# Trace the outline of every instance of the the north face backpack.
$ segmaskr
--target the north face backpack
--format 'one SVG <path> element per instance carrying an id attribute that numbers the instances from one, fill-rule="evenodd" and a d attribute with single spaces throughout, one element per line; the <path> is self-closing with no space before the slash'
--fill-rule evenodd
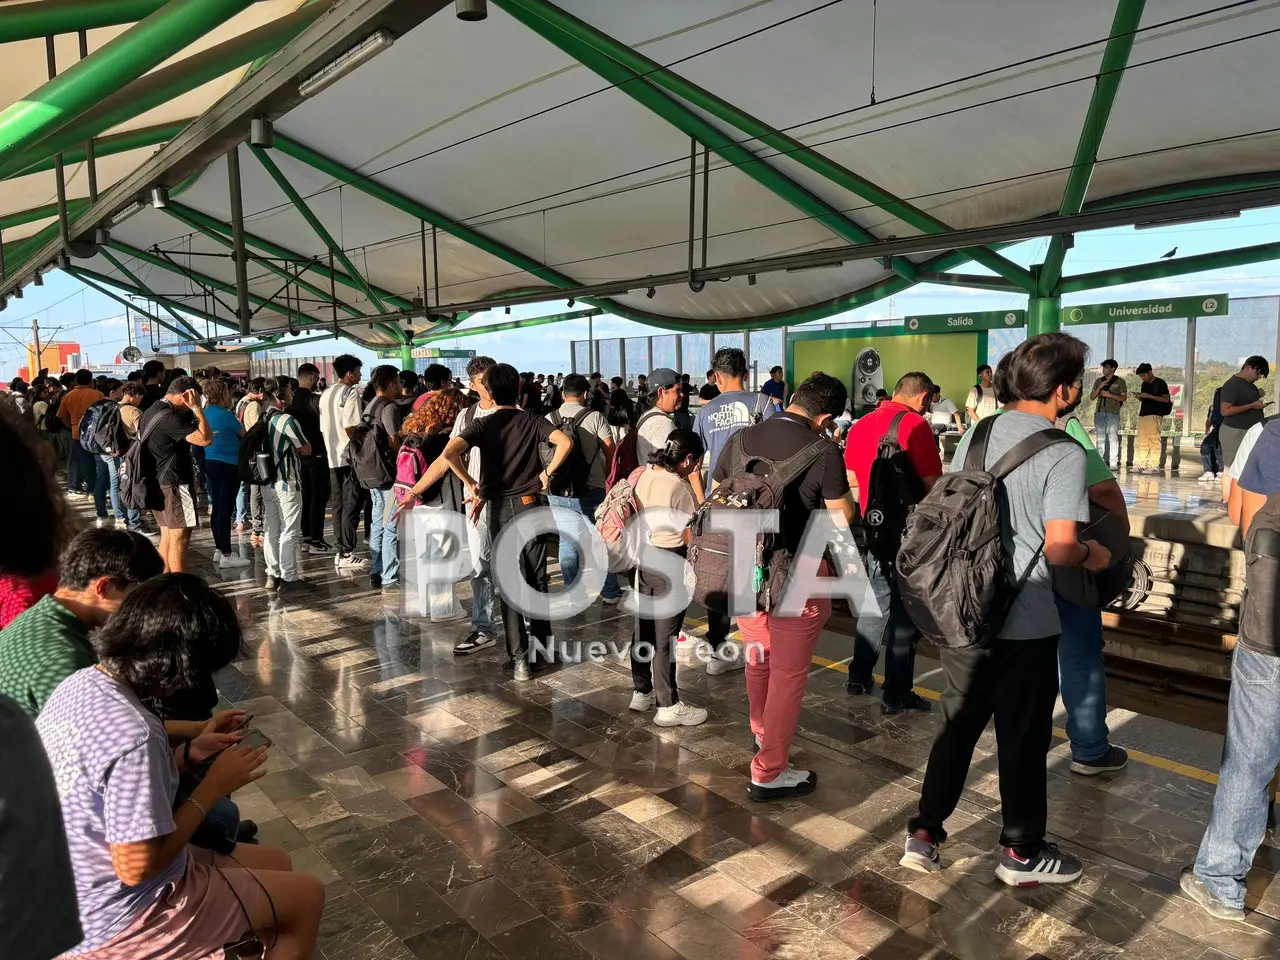
<path id="1" fill-rule="evenodd" d="M 989 469 L 985 469 L 988 440 L 998 416 L 981 419 L 973 431 L 962 471 L 944 474 L 909 514 L 896 563 L 897 583 L 905 609 L 923 636 L 938 646 L 957 649 L 986 646 L 998 635 L 1018 594 L 1038 562 L 1044 543 L 1015 580 L 1009 574 L 1003 543 L 1000 505 L 1005 477 L 1037 453 L 1057 443 L 1077 443 L 1065 432 L 1052 427 L 1022 439 Z"/>
<path id="2" fill-rule="evenodd" d="M 667 417 L 666 412 L 661 410 L 650 410 L 641 416 L 635 427 L 629 431 L 617 445 L 606 482 L 606 490 L 610 490 L 620 480 L 627 477 L 641 465 L 638 460 L 637 443 L 641 425 L 653 416 Z"/>
<path id="3" fill-rule="evenodd" d="M 581 497 L 586 494 L 591 462 L 586 459 L 578 430 L 583 422 L 593 411 L 585 409 L 566 422 L 557 409 L 551 413 L 548 418 L 555 428 L 564 432 L 571 442 L 570 450 L 554 474 L 548 476 L 548 493 L 554 496 L 567 497 Z M 548 468 L 554 457 L 555 446 L 549 443 L 539 444 L 539 455 L 544 468 Z"/>
<path id="4" fill-rule="evenodd" d="M 633 569 L 636 565 L 639 545 L 628 529 L 628 524 L 639 508 L 635 493 L 635 488 L 646 467 L 638 467 L 611 487 L 595 513 L 596 528 L 605 544 L 608 556 L 610 572 L 619 573 Z"/>
<path id="5" fill-rule="evenodd" d="M 105 398 L 91 404 L 84 413 L 80 427 L 80 445 L 88 453 L 100 455 L 115 455 L 123 448 L 123 430 L 118 405 L 115 401 Z"/>
<path id="6" fill-rule="evenodd" d="M 138 437 L 121 458 L 117 471 L 119 504 L 126 510 L 148 510 L 163 508 L 163 498 L 159 490 L 156 461 L 146 442 L 162 414 L 157 413 L 142 427 Z"/>
<path id="7" fill-rule="evenodd" d="M 268 411 L 244 434 L 240 441 L 238 451 L 238 474 L 241 481 L 253 485 L 265 486 L 274 483 L 278 474 L 278 466 L 271 445 L 269 431 L 269 423 L 273 416 L 272 412 Z"/>
<path id="8" fill-rule="evenodd" d="M 731 581 L 735 550 L 753 550 L 753 585 L 758 610 L 768 611 L 781 596 L 791 564 L 791 554 L 778 533 L 758 533 L 753 547 L 735 542 L 730 532 L 711 530 L 711 517 L 718 512 L 728 510 L 778 510 L 788 487 L 805 474 L 809 468 L 832 449 L 830 441 L 819 437 L 792 456 L 781 460 L 747 454 L 742 446 L 750 428 L 734 433 L 721 454 L 721 462 L 732 464 L 726 479 L 719 482 L 713 494 L 699 506 L 688 523 L 692 536 L 688 552 L 688 560 L 696 577 L 694 599 L 708 609 L 731 614 L 731 603 L 734 585 Z M 763 474 L 756 472 L 761 466 L 767 469 Z"/>
<path id="9" fill-rule="evenodd" d="M 925 495 L 924 487 L 899 439 L 900 424 L 908 412 L 904 410 L 895 414 L 880 442 L 870 470 L 866 511 L 863 517 L 863 529 L 868 552 L 882 563 L 891 563 L 896 560 L 909 512 Z"/>
<path id="10" fill-rule="evenodd" d="M 396 477 L 396 464 L 390 448 L 390 442 L 386 429 L 375 416 L 379 407 L 376 399 L 364 414 L 351 437 L 346 453 L 346 460 L 361 487 L 371 490 L 386 490 L 394 484 Z"/>

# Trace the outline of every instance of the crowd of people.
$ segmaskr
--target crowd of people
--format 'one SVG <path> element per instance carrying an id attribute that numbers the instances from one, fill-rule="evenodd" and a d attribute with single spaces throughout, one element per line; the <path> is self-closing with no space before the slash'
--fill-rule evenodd
<path id="1" fill-rule="evenodd" d="M 124 383 L 85 372 L 37 381 L 0 402 L 0 429 L 15 460 L 3 475 L 9 501 L 25 504 L 0 563 L 0 741 L 22 790 L 0 798 L 0 912 L 24 943 L 0 931 L 0 956 L 197 957 L 251 936 L 274 958 L 312 957 L 325 895 L 319 879 L 294 872 L 287 852 L 254 844 L 257 825 L 242 819 L 231 795 L 264 774 L 269 751 L 242 710 L 219 709 L 214 674 L 239 654 L 240 625 L 228 599 L 189 570 L 191 538 L 207 507 L 217 569 L 247 567 L 260 544 L 267 593 L 286 601 L 316 589 L 301 573 L 301 555 L 333 556 L 336 571 L 391 595 L 401 588 L 401 517 L 419 506 L 465 513 L 471 567 L 470 631 L 452 650 L 461 658 L 503 644 L 502 670 L 520 684 L 555 666 L 552 622 L 523 614 L 495 576 L 494 543 L 529 510 L 550 505 L 556 518 L 562 589 L 598 573 L 605 606 L 635 592 L 631 708 L 664 727 L 701 725 L 709 712 L 681 698 L 674 648 L 684 639 L 685 610 L 647 616 L 645 603 L 668 592 L 669 580 L 641 564 L 602 572 L 576 532 L 617 507 L 674 519 L 641 527 L 647 546 L 697 572 L 704 515 L 775 479 L 777 520 L 755 588 L 758 599 L 801 553 L 814 514 L 863 529 L 872 609 L 862 605 L 851 644 L 847 695 L 869 696 L 884 647 L 880 709 L 886 716 L 929 714 L 932 704 L 915 690 L 917 589 L 901 564 L 909 514 L 958 472 L 990 472 L 1001 487 L 999 546 L 1011 575 L 1010 600 L 982 645 L 942 644 L 941 720 L 900 862 L 915 871 L 934 872 L 980 736 L 994 718 L 1003 827 L 997 877 L 1012 886 L 1076 881 L 1083 864 L 1048 839 L 1047 759 L 1058 692 L 1066 708 L 1072 772 L 1087 777 L 1124 770 L 1129 759 L 1107 730 L 1101 608 L 1063 589 L 1070 570 L 1100 574 L 1116 565 L 1129 533 L 1125 499 L 1108 461 L 1118 446 L 1114 416 L 1128 396 L 1112 359 L 1086 393 L 1086 345 L 1065 333 L 1034 336 L 978 376 L 961 412 L 923 371 L 906 372 L 873 411 L 849 423 L 847 385 L 818 371 L 788 391 L 779 368 L 759 390 L 747 389 L 747 358 L 736 347 L 717 350 L 703 387 L 665 366 L 639 378 L 634 391 L 596 375 L 535 376 L 481 355 L 468 363 L 465 384 L 437 364 L 420 374 L 336 356 L 329 387 L 311 363 L 286 376 L 238 380 L 211 368 L 196 376 L 150 363 Z M 1280 662 L 1269 608 L 1244 613 L 1234 663 L 1227 746 L 1212 817 L 1183 891 L 1217 918 L 1242 918 L 1245 876 L 1267 825 L 1267 788 L 1280 758 L 1274 721 Z M 804 796 L 818 788 L 817 772 L 792 767 L 789 757 L 818 640 L 831 615 L 832 600 L 819 589 L 794 610 L 762 598 L 753 613 L 707 603 L 708 674 L 744 669 L 754 755 L 746 791 L 757 802 Z M 1252 556 L 1279 559 L 1280 425 L 1263 420 L 1265 359 L 1253 356 L 1216 397 L 1225 499 Z M 548 539 L 536 536 L 519 546 L 518 575 L 535 591 L 550 592 Z M 1100 452 L 1073 414 L 1086 399 L 1095 401 Z M 1144 404 L 1168 402 L 1168 385 L 1142 367 Z M 96 523 L 80 532 L 69 503 L 93 497 Z M 938 432 L 963 432 L 948 471 L 939 453 Z M 1096 534 L 1100 512 L 1121 532 L 1119 545 Z M 833 555 L 822 556 L 815 577 L 837 577 Z M 13 863 L 23 863 L 22 890 L 13 889 Z M 735 611 L 740 645 L 729 641 Z"/>

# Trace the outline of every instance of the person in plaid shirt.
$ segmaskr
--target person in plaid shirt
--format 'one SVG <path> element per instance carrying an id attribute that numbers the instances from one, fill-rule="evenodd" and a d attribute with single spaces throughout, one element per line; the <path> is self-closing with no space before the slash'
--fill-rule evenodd
<path id="1" fill-rule="evenodd" d="M 262 487 L 265 524 L 264 550 L 267 570 L 266 590 L 291 593 L 313 590 L 314 586 L 298 576 L 297 558 L 301 531 L 302 494 L 300 457 L 310 456 L 311 449 L 296 418 L 285 412 L 292 400 L 293 382 L 289 377 L 266 378 L 263 390 L 264 415 L 268 418 L 267 427 L 269 446 L 276 463 L 276 480 Z"/>

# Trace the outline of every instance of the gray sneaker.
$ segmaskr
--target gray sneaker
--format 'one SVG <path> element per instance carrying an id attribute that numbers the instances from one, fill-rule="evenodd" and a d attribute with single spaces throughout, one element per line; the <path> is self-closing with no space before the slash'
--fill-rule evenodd
<path id="1" fill-rule="evenodd" d="M 523 682 L 531 679 L 531 673 L 529 663 L 525 660 L 521 659 L 516 661 L 514 665 L 513 674 L 514 680 Z"/>
<path id="2" fill-rule="evenodd" d="M 923 831 L 919 831 L 908 837 L 905 843 L 904 855 L 900 860 L 900 865 L 921 873 L 928 874 L 942 870 L 942 863 L 937 845 L 921 835 Z"/>
<path id="3" fill-rule="evenodd" d="M 1219 920 L 1242 922 L 1245 918 L 1245 910 L 1231 906 L 1214 895 L 1199 877 L 1194 872 L 1192 866 L 1184 869 L 1180 877 L 1180 886 L 1183 893 L 1211 916 Z"/>
<path id="4" fill-rule="evenodd" d="M 1124 770 L 1128 762 L 1128 753 L 1122 748 L 1112 745 L 1104 756 L 1096 760 L 1088 761 L 1072 760 L 1070 768 L 1073 773 L 1085 776 L 1094 776 L 1104 773 L 1112 773 Z"/>

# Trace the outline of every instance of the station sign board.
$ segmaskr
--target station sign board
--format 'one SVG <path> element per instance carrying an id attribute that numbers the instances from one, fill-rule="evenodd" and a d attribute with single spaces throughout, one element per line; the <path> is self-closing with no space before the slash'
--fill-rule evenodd
<path id="1" fill-rule="evenodd" d="M 1061 310 L 1061 321 L 1064 326 L 1171 318 L 1205 317 L 1226 315 L 1229 310 L 1229 297 L 1227 293 L 1208 295 L 1073 306 Z"/>
<path id="2" fill-rule="evenodd" d="M 903 326 L 906 332 L 922 334 L 969 332 L 984 330 L 1023 327 L 1026 322 L 1025 310 L 1009 310 L 915 316 L 909 316 L 904 319 Z"/>
<path id="3" fill-rule="evenodd" d="M 421 346 L 413 348 L 411 356 L 415 359 L 470 359 L 476 356 L 476 350 L 449 349 Z M 400 347 L 380 348 L 377 352 L 378 357 L 384 359 L 397 359 L 401 356 Z"/>

